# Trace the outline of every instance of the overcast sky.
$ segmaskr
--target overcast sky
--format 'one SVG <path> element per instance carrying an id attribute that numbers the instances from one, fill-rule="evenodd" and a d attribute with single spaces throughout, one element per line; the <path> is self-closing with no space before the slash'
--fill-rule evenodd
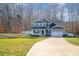
<path id="1" fill-rule="evenodd" d="M 43 9 L 49 8 L 49 7 L 51 3 L 32 3 L 32 6 L 34 10 L 36 15 L 37 11 L 35 11 L 36 9 L 40 10 L 39 9 L 45 10 Z M 67 14 L 68 16 L 67 9 L 66 7 L 68 7 L 64 4 L 66 3 L 58 3 L 60 9 L 60 7 L 61 7 L 65 9 L 64 16 L 64 20 L 67 21 L 68 21 L 68 17 Z M 17 4 L 19 5 L 23 5 L 24 7 L 25 8 L 26 8 L 30 5 L 28 3 L 24 3 L 22 4 Z M 41 16 L 42 16 L 42 15 L 41 14 Z"/>

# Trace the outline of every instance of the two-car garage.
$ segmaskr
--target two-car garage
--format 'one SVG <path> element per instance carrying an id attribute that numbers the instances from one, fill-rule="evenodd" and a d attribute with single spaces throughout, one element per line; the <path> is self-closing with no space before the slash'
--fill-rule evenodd
<path id="1" fill-rule="evenodd" d="M 63 35 L 63 31 L 52 31 L 51 34 L 52 37 L 62 37 Z"/>
<path id="2" fill-rule="evenodd" d="M 51 36 L 54 37 L 62 37 L 64 33 L 64 29 L 60 27 L 56 27 L 52 29 L 51 32 Z"/>

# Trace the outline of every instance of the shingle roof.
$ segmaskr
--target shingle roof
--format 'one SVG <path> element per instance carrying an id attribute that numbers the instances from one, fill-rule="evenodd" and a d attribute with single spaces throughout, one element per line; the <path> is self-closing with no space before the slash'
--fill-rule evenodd
<path id="1" fill-rule="evenodd" d="M 35 23 L 42 23 L 44 21 L 40 20 L 36 20 L 38 21 L 35 21 Z"/>
<path id="2" fill-rule="evenodd" d="M 41 23 L 44 22 L 49 23 L 51 22 L 45 19 L 40 19 L 42 20 L 36 20 L 35 23 Z"/>
<path id="3" fill-rule="evenodd" d="M 62 27 L 53 27 L 55 28 L 51 28 L 54 29 L 65 29 Z"/>
<path id="4" fill-rule="evenodd" d="M 49 23 L 51 22 L 45 19 L 41 19 L 45 22 L 48 23 Z"/>

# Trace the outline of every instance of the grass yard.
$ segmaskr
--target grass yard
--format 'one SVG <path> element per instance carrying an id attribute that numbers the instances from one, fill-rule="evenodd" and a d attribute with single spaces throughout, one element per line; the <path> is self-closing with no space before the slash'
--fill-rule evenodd
<path id="1" fill-rule="evenodd" d="M 66 40 L 73 44 L 78 45 L 79 45 L 79 38 L 75 37 L 65 37 Z"/>
<path id="2" fill-rule="evenodd" d="M 33 45 L 34 44 L 39 41 L 42 40 L 47 39 L 47 37 L 35 37 L 27 36 L 27 37 L 13 38 L 4 38 L 0 39 L 0 56 L 25 56 Z"/>

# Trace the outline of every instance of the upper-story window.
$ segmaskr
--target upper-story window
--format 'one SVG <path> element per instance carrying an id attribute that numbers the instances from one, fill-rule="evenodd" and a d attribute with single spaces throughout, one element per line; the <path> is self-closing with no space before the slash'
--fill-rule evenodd
<path id="1" fill-rule="evenodd" d="M 41 26 L 39 25 L 43 26 L 46 24 L 42 23 L 35 23 L 32 25 L 37 26 Z"/>

